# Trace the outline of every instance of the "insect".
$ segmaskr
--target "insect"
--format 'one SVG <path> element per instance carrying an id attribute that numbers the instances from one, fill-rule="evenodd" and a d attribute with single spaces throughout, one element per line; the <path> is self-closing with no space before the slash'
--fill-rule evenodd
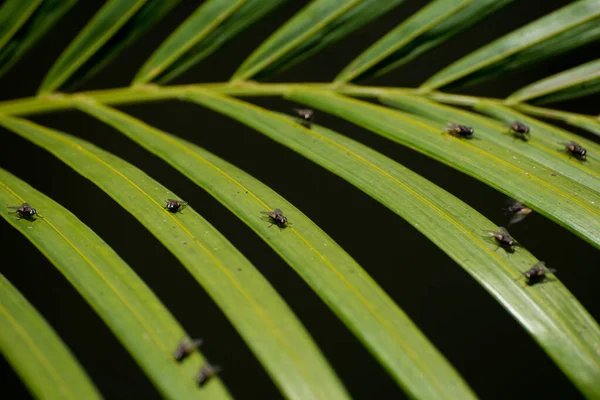
<path id="1" fill-rule="evenodd" d="M 587 150 L 572 140 L 571 142 L 565 144 L 565 149 L 568 154 L 582 161 L 586 161 L 587 154 Z"/>
<path id="2" fill-rule="evenodd" d="M 493 236 L 496 240 L 498 244 L 498 248 L 503 247 L 507 252 L 512 253 L 516 250 L 514 249 L 518 244 L 510 235 L 508 231 L 503 227 L 498 227 L 498 231 L 494 232 L 489 231 L 488 234 Z"/>
<path id="3" fill-rule="evenodd" d="M 262 210 L 261 214 L 265 214 L 268 215 L 272 223 L 271 226 L 275 223 L 278 227 L 283 228 L 287 226 L 288 225 L 288 221 L 287 217 L 285 217 L 280 209 L 277 208 L 272 211 L 267 212 Z"/>
<path id="4" fill-rule="evenodd" d="M 169 211 L 173 213 L 176 213 L 181 210 L 182 207 L 188 204 L 187 202 L 181 200 L 169 199 L 168 199 L 164 208 Z"/>
<path id="5" fill-rule="evenodd" d="M 474 131 L 472 127 L 470 127 L 463 125 L 451 123 L 448 123 L 447 130 L 448 133 L 456 137 L 468 139 L 472 138 L 473 136 Z"/>
<path id="6" fill-rule="evenodd" d="M 310 109 L 302 109 L 294 108 L 293 110 L 296 115 L 302 120 L 301 123 L 303 126 L 310 129 L 311 125 L 311 123 L 314 119 L 314 110 Z"/>
<path id="7" fill-rule="evenodd" d="M 521 203 L 515 200 L 509 199 L 507 202 L 508 206 L 504 210 L 506 215 L 510 215 L 509 225 L 515 224 L 523 220 L 528 215 L 533 212 L 531 209 L 525 206 Z"/>
<path id="8" fill-rule="evenodd" d="M 181 362 L 186 358 L 197 348 L 204 342 L 200 339 L 194 339 L 196 340 L 189 341 L 185 340 L 180 343 L 174 352 L 173 355 L 176 361 Z"/>
<path id="9" fill-rule="evenodd" d="M 30 206 L 31 205 L 27 203 L 23 203 L 19 206 L 10 206 L 7 208 L 14 209 L 15 209 L 17 214 L 19 218 L 26 219 L 30 221 L 34 221 L 34 217 L 37 213 L 36 209 Z"/>
<path id="10" fill-rule="evenodd" d="M 530 128 L 526 125 L 518 121 L 516 121 L 511 124 L 510 129 L 511 134 L 515 137 L 520 139 L 524 141 L 528 141 L 531 137 L 530 132 Z"/>
<path id="11" fill-rule="evenodd" d="M 541 261 L 537 263 L 531 268 L 523 273 L 527 280 L 527 284 L 530 286 L 544 281 L 550 279 L 546 274 L 549 272 L 551 273 L 555 273 L 556 269 L 546 267 L 545 262 Z"/>
<path id="12" fill-rule="evenodd" d="M 199 385 L 202 386 L 207 383 L 210 379 L 223 370 L 220 366 L 216 366 L 209 363 L 202 366 L 199 372 L 196 377 L 196 380 Z"/>

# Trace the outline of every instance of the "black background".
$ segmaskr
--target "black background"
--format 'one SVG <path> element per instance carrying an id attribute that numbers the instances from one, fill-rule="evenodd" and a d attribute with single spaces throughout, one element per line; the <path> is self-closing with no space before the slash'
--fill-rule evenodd
<path id="1" fill-rule="evenodd" d="M 347 250 L 405 311 L 460 372 L 482 399 L 579 398 L 580 394 L 520 326 L 466 273 L 406 222 L 346 182 L 235 121 L 193 105 L 172 101 L 119 108 L 157 127 L 194 142 L 249 172 L 292 202 Z M 74 212 L 81 220 L 101 236 L 143 278 L 191 335 L 204 338 L 203 354 L 226 368 L 222 378 L 236 399 L 276 399 L 282 397 L 228 321 L 177 260 L 140 225 L 105 194 L 43 150 L 1 129 L 0 165 Z M 36 122 L 80 136 L 133 163 L 185 199 L 224 234 L 265 275 L 301 319 L 355 399 L 404 398 L 403 393 L 367 351 L 294 272 L 255 235 L 211 197 L 166 164 L 106 126 L 78 112 L 69 111 L 31 117 Z M 1 271 L 31 301 L 64 339 L 107 399 L 151 399 L 159 397 L 151 384 L 97 316 L 48 261 L 2 219 L 0 230 L 3 252 L 12 254 L 12 262 L 2 264 Z M 558 270 L 559 277 L 598 320 L 600 305 L 597 299 L 600 260 L 599 251 L 539 215 L 532 215 L 511 231 L 526 248 Z M 446 65 L 486 43 L 570 2 L 554 1 L 518 1 L 431 52 L 368 84 L 414 87 Z M 507 222 L 501 211 L 505 196 L 465 175 L 335 117 L 318 114 L 319 123 L 354 138 L 386 154 L 453 193 L 499 225 Z M 33 95 L 50 65 L 104 2 L 86 1 L 79 2 L 31 53 L 0 80 L 0 101 Z M 323 52 L 271 79 L 278 82 L 329 81 L 355 56 L 427 2 L 409 0 L 395 10 Z M 226 81 L 253 49 L 307 3 L 294 0 L 284 5 L 197 66 L 176 79 L 173 84 Z M 198 2 L 184 1 L 144 38 L 84 86 L 80 90 L 125 86 L 157 46 L 196 8 Z M 501 98 L 530 82 L 595 58 L 600 47 L 595 43 L 521 72 L 459 91 L 463 93 Z M 29 398 L 28 392 L 2 357 L 2 383 L 11 399 Z M 598 96 L 552 105 L 570 111 L 598 114 Z M 271 109 L 288 112 L 294 104 L 275 98 L 248 99 Z"/>

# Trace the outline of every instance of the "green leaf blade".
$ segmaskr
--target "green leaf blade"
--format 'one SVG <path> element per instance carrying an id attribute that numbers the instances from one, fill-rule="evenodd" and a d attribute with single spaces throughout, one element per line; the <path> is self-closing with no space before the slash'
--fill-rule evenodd
<path id="1" fill-rule="evenodd" d="M 530 290 L 523 281 L 516 282 L 521 273 L 538 261 L 523 248 L 513 255 L 496 253 L 496 244 L 483 238 L 482 232 L 496 229 L 495 225 L 460 200 L 399 164 L 361 144 L 327 129 L 311 124 L 311 129 L 306 129 L 290 118 L 286 118 L 240 101 L 207 93 L 187 95 L 187 98 L 237 119 L 322 166 L 356 186 L 403 218 L 431 240 L 484 286 L 533 336 L 583 393 L 598 395 L 600 391 L 593 382 L 600 377 L 600 354 L 597 350 L 600 343 L 600 326 L 561 284 L 547 290 Z M 451 379 L 451 374 L 443 376 L 439 368 L 435 370 L 442 386 L 454 385 L 440 379 Z M 454 382 L 455 391 L 448 397 L 455 398 L 470 395 L 460 391 Z M 579 338 L 582 327 L 591 331 L 583 342 Z M 550 300 L 554 302 L 551 307 L 547 304 Z M 412 392 L 416 398 L 420 395 Z"/>
<path id="2" fill-rule="evenodd" d="M 545 181 L 550 177 L 544 176 L 544 168 L 524 169 L 516 161 L 513 155 L 483 140 L 468 142 L 443 134 L 445 127 L 433 127 L 411 118 L 399 112 L 356 100 L 324 92 L 303 90 L 294 92 L 292 99 L 333 114 L 364 127 L 373 132 L 427 155 L 474 177 L 514 198 L 518 199 L 552 220 L 567 228 L 596 247 L 600 247 L 600 214 L 588 204 L 583 203 L 568 190 L 562 190 Z"/>
<path id="3" fill-rule="evenodd" d="M 592 42 L 600 38 L 600 0 L 579 0 L 506 35 L 462 58 L 435 74 L 419 87 L 424 91 L 430 91 L 451 84 L 475 83 L 542 60 L 552 56 L 557 56 L 567 51 Z"/>
<path id="4" fill-rule="evenodd" d="M 104 45 L 148 0 L 133 0 L 129 1 L 111 0 L 104 4 L 94 17 L 63 52 L 46 75 L 39 89 L 39 94 L 46 94 L 55 91 Z"/>
<path id="5" fill-rule="evenodd" d="M 182 56 L 218 27 L 226 19 L 240 7 L 244 4 L 245 0 L 208 0 L 201 5 L 191 16 L 172 33 L 150 57 L 148 61 L 142 66 L 134 79 L 133 84 L 137 84 L 148 83 L 167 70 Z"/>
<path id="6" fill-rule="evenodd" d="M 78 0 L 45 0 L 35 11 L 22 27 L 11 39 L 9 43 L 0 51 L 0 76 L 7 72 L 16 63 L 49 31 L 76 2 Z M 28 2 L 32 4 L 35 2 Z M 23 4 L 27 3 L 22 1 Z"/>
<path id="7" fill-rule="evenodd" d="M 427 385 L 422 388 L 423 375 L 421 363 L 417 369 L 409 357 L 417 356 L 428 360 L 439 356 L 413 324 L 361 267 L 328 236 L 290 203 L 260 182 L 228 163 L 193 144 L 138 123 L 137 129 L 121 130 L 124 134 L 167 162 L 206 190 L 252 229 L 290 265 L 365 344 L 384 365 L 396 380 L 400 381 L 399 377 L 409 378 L 401 385 L 407 385 L 411 392 L 420 390 L 431 398 L 439 398 L 439 392 L 458 390 L 463 393 L 460 385 L 432 389 Z M 124 128 L 126 122 L 134 119 L 116 111 L 101 107 L 80 107 L 83 111 L 117 128 Z M 269 229 L 269 222 L 261 218 L 260 212 L 281 208 L 293 225 L 279 232 Z M 415 354 L 412 346 L 416 342 L 421 353 Z"/>
<path id="8" fill-rule="evenodd" d="M 172 353 L 182 339 L 187 335 L 147 286 L 105 242 L 67 210 L 52 200 L 0 168 L 0 201 L 4 204 L 20 204 L 27 201 L 44 217 L 34 222 L 20 219 L 13 213 L 1 212 L 2 217 L 29 240 L 69 281 L 104 321 L 118 339 L 133 357 L 164 397 L 170 399 L 198 399 L 206 395 L 221 399 L 228 399 L 229 395 L 217 378 L 200 390 L 194 379 L 201 364 L 201 358 L 198 352 L 183 364 L 179 364 L 172 358 Z"/>
<path id="9" fill-rule="evenodd" d="M 33 395 L 40 399 L 88 399 L 93 400 L 102 398 L 83 368 L 64 343 L 52 328 L 19 291 L 0 272 L 0 341 L 0 351 L 20 376 L 22 380 Z"/>
<path id="10" fill-rule="evenodd" d="M 268 371 L 287 398 L 300 400 L 318 398 L 343 399 L 347 398 L 343 387 L 310 337 L 288 306 L 248 260 L 210 224 L 191 209 L 192 204 L 187 206 L 183 214 L 172 214 L 163 209 L 166 198 L 178 198 L 173 193 L 130 164 L 85 141 L 21 120 L 14 119 L 10 121 L 13 129 L 35 144 L 48 150 L 61 160 L 97 185 L 137 219 L 173 253 L 216 302 Z M 88 107 L 93 109 L 95 105 L 79 102 L 82 108 Z"/>
<path id="11" fill-rule="evenodd" d="M 4 47 L 24 24 L 28 21 L 30 17 L 41 4 L 43 0 L 20 1 L 22 0 L 7 0 L 0 8 L 0 49 L 1 51 Z"/>
<path id="12" fill-rule="evenodd" d="M 506 99 L 506 103 L 510 105 L 521 102 L 533 100 L 535 103 L 542 104 L 576 98 L 596 93 L 600 90 L 600 59 L 598 59 L 567 70 L 533 83 L 513 93 Z"/>
<path id="13" fill-rule="evenodd" d="M 400 4 L 404 0 L 391 0 L 384 2 L 376 0 L 316 0 L 308 5 L 274 33 L 246 59 L 234 74 L 231 80 L 245 80 L 255 77 L 267 76 L 290 67 L 304 59 L 329 46 Z"/>
<path id="14" fill-rule="evenodd" d="M 432 2 L 407 19 L 362 53 L 343 69 L 335 79 L 336 82 L 348 82 L 382 75 L 412 60 L 430 49 L 435 47 L 513 1 L 514 0 L 438 0 Z"/>

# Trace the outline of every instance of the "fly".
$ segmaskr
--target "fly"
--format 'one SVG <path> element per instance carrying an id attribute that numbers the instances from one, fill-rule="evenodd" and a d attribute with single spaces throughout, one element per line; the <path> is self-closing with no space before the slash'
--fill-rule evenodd
<path id="1" fill-rule="evenodd" d="M 311 123 L 314 119 L 314 110 L 310 109 L 302 109 L 294 108 L 293 110 L 297 117 L 298 116 L 301 120 L 301 124 L 305 127 L 309 129 L 310 129 L 311 125 Z"/>
<path id="2" fill-rule="evenodd" d="M 540 283 L 546 280 L 549 280 L 547 273 L 555 273 L 556 269 L 546 267 L 545 262 L 541 261 L 536 264 L 530 269 L 524 272 L 523 274 L 527 280 L 527 284 L 531 286 L 537 283 Z"/>
<path id="3" fill-rule="evenodd" d="M 533 212 L 532 210 L 521 203 L 515 200 L 509 199 L 507 202 L 508 206 L 504 209 L 505 213 L 510 216 L 509 225 L 515 224 L 521 221 L 526 218 L 529 214 Z"/>
<path id="4" fill-rule="evenodd" d="M 587 150 L 572 140 L 571 142 L 565 144 L 565 150 L 569 155 L 574 157 L 582 161 L 586 161 L 587 154 Z"/>
<path id="5" fill-rule="evenodd" d="M 185 340 L 180 343 L 176 349 L 173 354 L 174 359 L 179 362 L 183 361 L 186 358 L 193 353 L 193 351 L 201 345 L 203 341 L 200 339 L 194 339 L 196 340 L 189 341 Z"/>
<path id="6" fill-rule="evenodd" d="M 186 206 L 188 203 L 182 200 L 168 199 L 164 208 L 169 211 L 173 213 L 176 213 L 182 209 L 182 207 Z"/>
<path id="7" fill-rule="evenodd" d="M 498 248 L 500 247 L 504 248 L 507 252 L 512 253 L 516 250 L 514 249 L 518 244 L 510 235 L 507 230 L 503 227 L 498 227 L 498 231 L 494 232 L 490 231 L 486 232 L 494 237 L 498 244 Z"/>
<path id="8" fill-rule="evenodd" d="M 472 138 L 473 136 L 474 131 L 472 127 L 469 127 L 464 125 L 452 123 L 448 123 L 447 130 L 448 133 L 456 137 L 468 139 Z"/>
<path id="9" fill-rule="evenodd" d="M 8 208 L 17 210 L 15 211 L 19 218 L 25 219 L 31 221 L 35 221 L 34 217 L 37 213 L 36 209 L 30 206 L 31 205 L 27 203 L 23 203 L 19 206 L 9 206 Z"/>
<path id="10" fill-rule="evenodd" d="M 207 363 L 202 366 L 199 372 L 196 377 L 196 382 L 201 386 L 207 383 L 210 379 L 223 370 L 220 366 L 216 366 L 209 363 Z"/>
<path id="11" fill-rule="evenodd" d="M 520 139 L 524 141 L 526 141 L 530 140 L 531 135 L 530 134 L 530 128 L 526 125 L 518 121 L 516 121 L 511 124 L 510 128 L 511 134 L 515 137 Z"/>
<path id="12" fill-rule="evenodd" d="M 277 208 L 272 211 L 267 212 L 262 210 L 261 214 L 263 214 L 268 215 L 268 216 L 272 223 L 271 226 L 274 224 L 276 225 L 280 228 L 284 228 L 288 225 L 288 221 L 287 217 L 285 217 L 280 209 Z"/>

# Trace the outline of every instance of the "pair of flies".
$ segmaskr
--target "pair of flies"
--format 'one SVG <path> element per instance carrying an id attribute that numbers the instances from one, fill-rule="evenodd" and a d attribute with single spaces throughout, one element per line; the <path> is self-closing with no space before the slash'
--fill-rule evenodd
<path id="1" fill-rule="evenodd" d="M 453 123 L 448 123 L 446 132 L 458 138 L 469 139 L 473 138 L 474 130 L 473 128 L 465 125 Z M 521 122 L 516 121 L 511 124 L 509 132 L 516 138 L 526 141 L 530 140 L 530 128 Z"/>
<path id="2" fill-rule="evenodd" d="M 178 346 L 173 354 L 174 359 L 178 362 L 182 362 L 186 358 L 192 354 L 203 342 L 201 339 L 197 339 L 189 341 L 184 339 Z M 212 378 L 222 371 L 221 367 L 208 362 L 202 366 L 195 379 L 198 384 L 202 386 L 208 382 Z"/>

